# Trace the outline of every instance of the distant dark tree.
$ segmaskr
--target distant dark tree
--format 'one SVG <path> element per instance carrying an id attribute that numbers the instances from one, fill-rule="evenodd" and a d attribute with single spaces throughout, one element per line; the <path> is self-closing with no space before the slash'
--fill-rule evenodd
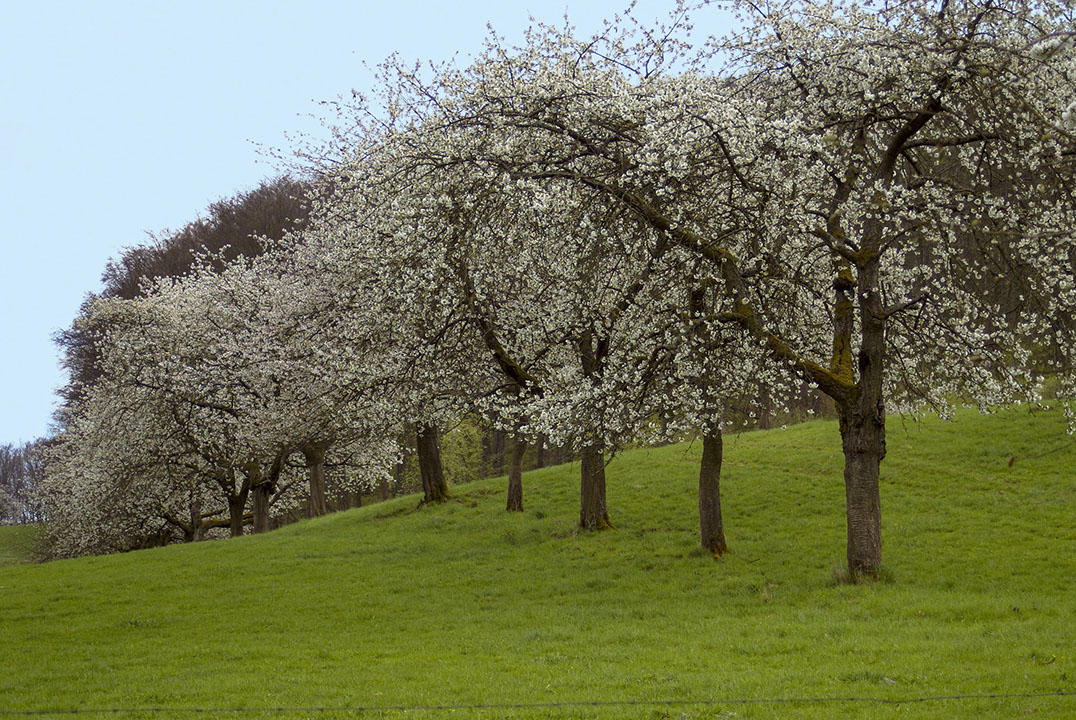
<path id="1" fill-rule="evenodd" d="M 183 276 L 207 257 L 212 257 L 212 263 L 220 267 L 239 257 L 254 258 L 266 252 L 265 240 L 279 240 L 290 232 L 301 230 L 305 226 L 309 213 L 307 183 L 286 176 L 265 181 L 256 188 L 210 204 L 208 216 L 189 223 L 179 231 L 151 235 L 149 243 L 125 248 L 119 257 L 111 259 L 103 272 L 101 296 L 128 299 L 142 296 L 144 284 L 158 278 Z M 83 302 L 78 317 L 71 327 L 57 333 L 53 338 L 61 352 L 61 363 L 69 375 L 69 384 L 60 392 L 65 405 L 78 401 L 100 376 L 99 361 L 95 346 L 103 330 L 89 322 L 89 308 L 96 296 L 91 292 Z"/>
<path id="2" fill-rule="evenodd" d="M 110 260 L 102 276 L 103 296 L 131 299 L 142 295 L 142 286 L 145 281 L 161 277 L 176 277 L 184 275 L 208 253 L 213 255 L 215 264 L 221 266 L 239 257 L 254 258 L 266 251 L 264 239 L 276 240 L 304 227 L 308 214 L 306 183 L 284 176 L 264 182 L 256 189 L 210 204 L 208 217 L 193 221 L 177 232 L 151 236 L 152 243 L 127 248 L 119 258 Z"/>
<path id="3" fill-rule="evenodd" d="M 17 451 L 12 445 L 2 445 L 0 449 L 0 524 L 8 524 L 13 523 L 16 512 L 16 505 L 12 490 L 19 465 Z"/>

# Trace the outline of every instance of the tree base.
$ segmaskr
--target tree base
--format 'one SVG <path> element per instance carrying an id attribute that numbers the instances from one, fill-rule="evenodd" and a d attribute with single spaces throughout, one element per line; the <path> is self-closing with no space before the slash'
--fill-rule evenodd
<path id="1" fill-rule="evenodd" d="M 724 560 L 724 556 L 728 555 L 730 552 L 723 540 L 719 545 L 711 546 L 701 546 L 704 551 L 712 555 L 717 560 Z"/>
<path id="2" fill-rule="evenodd" d="M 877 583 L 891 583 L 895 580 L 891 571 L 885 565 L 871 571 L 851 571 L 845 566 L 836 566 L 832 569 L 831 578 L 832 586 L 847 585 L 861 585 Z"/>
<path id="3" fill-rule="evenodd" d="M 582 532 L 599 532 L 609 530 L 616 530 L 616 528 L 607 518 L 603 518 L 591 524 L 586 524 L 580 523 L 578 530 Z"/>
<path id="4" fill-rule="evenodd" d="M 419 501 L 418 508 L 421 508 L 428 505 L 442 504 L 454 499 L 454 496 L 446 491 L 444 494 L 431 497 L 425 497 Z"/>

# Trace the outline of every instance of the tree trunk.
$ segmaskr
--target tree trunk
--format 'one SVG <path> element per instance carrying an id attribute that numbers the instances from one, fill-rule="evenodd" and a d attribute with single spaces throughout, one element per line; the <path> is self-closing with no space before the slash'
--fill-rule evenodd
<path id="1" fill-rule="evenodd" d="M 506 434 L 503 430 L 493 429 L 491 439 L 491 470 L 494 475 L 498 475 L 504 471 L 506 448 Z"/>
<path id="2" fill-rule="evenodd" d="M 882 561 L 881 540 L 880 464 L 885 455 L 885 419 L 884 408 L 880 403 L 870 407 L 863 407 L 865 403 L 855 403 L 851 408 L 841 408 L 839 421 L 845 462 L 844 475 L 846 492 L 847 548 L 848 571 L 851 577 L 863 576 L 876 577 Z"/>
<path id="3" fill-rule="evenodd" d="M 768 430 L 773 427 L 772 420 L 772 406 L 768 396 L 756 403 L 755 408 L 758 429 L 763 430 Z"/>
<path id="4" fill-rule="evenodd" d="M 198 542 L 203 540 L 204 532 L 204 526 L 201 508 L 201 502 L 200 497 L 196 491 L 193 495 L 190 503 L 191 529 L 187 541 L 192 542 Z"/>
<path id="5" fill-rule="evenodd" d="M 361 491 L 355 490 L 348 490 L 339 494 L 338 509 L 346 510 L 347 509 L 357 508 L 362 506 L 362 496 Z"/>
<path id="6" fill-rule="evenodd" d="M 230 494 L 228 498 L 229 512 L 229 525 L 231 537 L 238 537 L 243 535 L 244 531 L 244 516 L 247 497 L 247 492 L 245 489 L 240 494 Z"/>
<path id="7" fill-rule="evenodd" d="M 716 557 L 720 557 L 728 551 L 723 529 L 720 499 L 720 476 L 723 458 L 723 445 L 722 432 L 718 427 L 704 434 L 698 496 L 700 521 L 700 538 L 702 546 Z"/>
<path id="8" fill-rule="evenodd" d="M 555 466 L 564 464 L 566 461 L 566 451 L 563 445 L 554 448 L 551 453 L 551 459 L 549 464 Z"/>
<path id="9" fill-rule="evenodd" d="M 269 532 L 269 522 L 270 514 L 269 510 L 273 487 L 272 483 L 268 482 L 263 482 L 252 487 L 253 497 L 253 511 L 254 519 L 252 532 L 255 534 Z"/>
<path id="10" fill-rule="evenodd" d="M 327 509 L 325 479 L 324 470 L 324 459 L 318 462 L 309 467 L 309 486 L 310 495 L 308 511 L 310 518 L 317 517 L 327 514 Z"/>
<path id="11" fill-rule="evenodd" d="M 546 467 L 548 463 L 549 452 L 547 439 L 544 435 L 539 437 L 539 441 L 537 446 L 535 462 L 535 467 L 539 469 Z"/>
<path id="12" fill-rule="evenodd" d="M 261 466 L 253 463 L 247 473 L 253 495 L 253 526 L 252 531 L 254 534 L 268 532 L 270 528 L 270 507 L 272 496 L 276 489 L 278 480 L 286 457 L 281 453 L 274 459 L 267 475 L 263 474 Z"/>
<path id="13" fill-rule="evenodd" d="M 311 443 L 303 446 L 302 451 L 307 462 L 309 477 L 309 492 L 308 515 L 312 518 L 327 514 L 325 471 L 325 460 L 329 443 L 323 442 L 321 443 Z"/>
<path id="14" fill-rule="evenodd" d="M 487 475 L 493 475 L 493 428 L 484 424 L 481 427 L 482 431 L 481 435 L 482 447 L 482 462 Z"/>
<path id="15" fill-rule="evenodd" d="M 523 459 L 528 445 L 521 437 L 516 435 L 512 444 L 512 451 L 509 472 L 509 478 L 507 504 L 507 511 L 523 511 L 523 497 L 522 474 Z"/>
<path id="16" fill-rule="evenodd" d="M 581 497 L 580 528 L 584 530 L 602 530 L 612 528 L 607 512 L 604 455 L 603 445 L 599 444 L 584 447 L 581 454 Z"/>
<path id="17" fill-rule="evenodd" d="M 423 425 L 417 433 L 417 454 L 424 495 L 423 503 L 443 502 L 451 497 L 444 476 L 439 447 L 439 430 L 433 425 Z"/>
<path id="18" fill-rule="evenodd" d="M 885 458 L 885 410 L 883 392 L 883 374 L 885 346 L 885 325 L 884 312 L 878 293 L 874 290 L 877 267 L 873 264 L 862 271 L 859 279 L 861 342 L 858 354 L 859 392 L 840 405 L 839 424 L 845 461 L 844 477 L 846 490 L 847 556 L 849 576 L 853 578 L 860 576 L 877 577 L 882 562 L 881 543 L 880 463 Z"/>

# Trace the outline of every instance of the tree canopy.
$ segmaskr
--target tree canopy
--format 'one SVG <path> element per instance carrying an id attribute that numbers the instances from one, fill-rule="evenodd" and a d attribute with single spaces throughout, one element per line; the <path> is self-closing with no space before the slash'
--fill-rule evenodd
<path id="1" fill-rule="evenodd" d="M 185 280 L 162 280 L 88 307 L 85 327 L 104 328 L 99 352 L 118 359 L 103 392 L 112 411 L 130 396 L 147 419 L 128 427 L 127 442 L 140 447 L 150 419 L 205 471 L 275 493 L 289 455 L 338 445 L 362 448 L 382 472 L 396 460 L 391 438 L 410 431 L 436 448 L 436 430 L 469 413 L 483 414 L 527 443 L 553 437 L 581 453 L 581 528 L 609 528 L 604 473 L 606 451 L 674 429 L 701 433 L 709 443 L 699 480 L 704 546 L 724 552 L 717 496 L 722 418 L 733 399 L 763 395 L 786 404 L 808 387 L 829 396 L 838 414 L 845 465 L 849 572 L 874 576 L 882 563 L 879 467 L 886 454 L 885 415 L 972 401 L 985 410 L 1052 390 L 1071 396 L 1076 299 L 1073 176 L 1076 118 L 1073 10 L 1063 2 L 973 0 L 867 4 L 778 0 L 732 3 L 741 26 L 726 38 L 692 39 L 692 17 L 710 10 L 680 3 L 664 24 L 620 23 L 583 38 L 572 27 L 535 26 L 518 48 L 494 37 L 473 65 L 420 68 L 391 59 L 382 66 L 379 105 L 360 97 L 341 107 L 340 132 L 316 157 L 308 217 L 256 261 L 213 255 Z M 72 411 L 72 428 L 101 412 L 90 397 Z M 231 489 L 233 525 L 247 497 Z"/>

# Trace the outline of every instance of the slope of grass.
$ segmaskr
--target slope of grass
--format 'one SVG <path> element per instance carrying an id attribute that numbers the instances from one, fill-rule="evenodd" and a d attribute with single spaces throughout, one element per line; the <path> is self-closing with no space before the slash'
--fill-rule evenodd
<path id="1" fill-rule="evenodd" d="M 577 536 L 578 467 L 549 468 L 525 475 L 525 514 L 504 513 L 503 478 L 458 486 L 452 503 L 419 509 L 410 497 L 302 523 L 259 537 L 0 570 L 0 710 L 139 708 L 248 708 L 248 713 L 200 713 L 198 717 L 239 717 L 264 708 L 465 706 L 453 710 L 293 711 L 263 717 L 870 718 L 1076 717 L 1076 695 L 1041 695 L 1076 692 L 1076 512 L 1075 449 L 1068 442 L 1060 414 L 1013 412 L 994 419 L 962 414 L 955 423 L 891 424 L 883 473 L 884 555 L 894 581 L 860 586 L 833 585 L 830 579 L 845 550 L 839 438 L 832 422 L 727 438 L 722 502 L 732 555 L 721 563 L 696 550 L 697 445 L 625 452 L 608 467 L 609 506 L 617 531 Z M 767 702 L 811 698 L 899 700 L 962 695 L 977 697 L 923 702 Z M 612 707 L 555 704 L 611 701 L 637 703 Z M 136 711 L 119 717 L 183 717 Z"/>
<path id="2" fill-rule="evenodd" d="M 16 525 L 14 526 L 0 526 L 0 566 L 31 562 L 35 527 L 26 525 Z"/>

